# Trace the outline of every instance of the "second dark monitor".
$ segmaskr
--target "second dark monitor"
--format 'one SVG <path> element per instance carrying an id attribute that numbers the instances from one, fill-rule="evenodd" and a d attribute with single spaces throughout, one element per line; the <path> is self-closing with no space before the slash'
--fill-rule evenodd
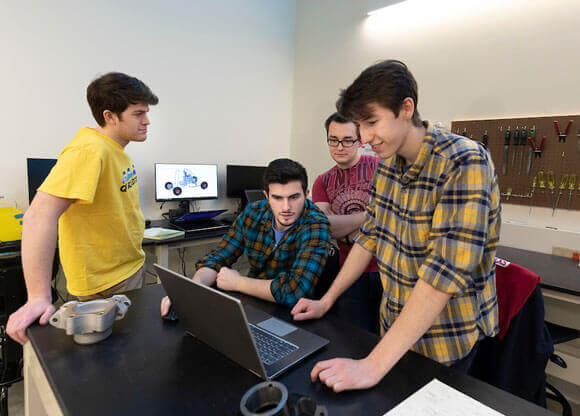
<path id="1" fill-rule="evenodd" d="M 226 179 L 227 183 L 227 197 L 234 198 L 242 198 L 245 190 L 248 189 L 263 189 L 263 183 L 262 178 L 266 167 L 257 166 L 227 165 Z"/>

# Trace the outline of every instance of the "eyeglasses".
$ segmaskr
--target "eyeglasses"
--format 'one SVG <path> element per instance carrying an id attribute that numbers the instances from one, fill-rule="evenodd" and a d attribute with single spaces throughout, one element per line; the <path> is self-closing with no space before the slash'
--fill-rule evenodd
<path id="1" fill-rule="evenodd" d="M 344 148 L 351 148 L 354 144 L 360 140 L 361 139 L 345 139 L 341 140 L 328 138 L 327 141 L 328 145 L 332 147 L 338 147 L 341 143 Z"/>

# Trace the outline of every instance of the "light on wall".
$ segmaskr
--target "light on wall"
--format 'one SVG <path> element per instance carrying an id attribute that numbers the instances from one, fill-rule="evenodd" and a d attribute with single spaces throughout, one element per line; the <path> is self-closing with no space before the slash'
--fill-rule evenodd
<path id="1" fill-rule="evenodd" d="M 392 5 L 405 1 L 407 0 L 368 0 L 367 13 L 369 16 L 382 11 Z"/>

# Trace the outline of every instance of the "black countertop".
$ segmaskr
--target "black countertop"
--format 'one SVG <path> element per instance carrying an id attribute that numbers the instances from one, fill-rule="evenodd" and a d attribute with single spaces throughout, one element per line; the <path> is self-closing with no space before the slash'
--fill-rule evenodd
<path id="1" fill-rule="evenodd" d="M 580 267 L 578 267 L 578 262 L 568 258 L 509 247 L 499 246 L 496 253 L 496 256 L 522 266 L 539 275 L 541 279 L 541 286 L 550 289 L 578 296 L 580 296 Z"/>
<path id="2" fill-rule="evenodd" d="M 127 293 L 133 304 L 123 320 L 115 322 L 112 335 L 101 343 L 86 346 L 78 345 L 64 331 L 48 326 L 32 326 L 29 331 L 31 342 L 65 415 L 166 415 L 239 414 L 239 402 L 244 392 L 262 380 L 194 338 L 185 334 L 180 324 L 163 321 L 159 315 L 159 302 L 165 291 L 158 284 Z M 435 378 L 507 415 L 549 415 L 546 410 L 457 371 L 453 370 L 412 352 L 408 352 L 384 379 L 374 388 L 362 391 L 353 391 L 337 394 L 319 383 L 310 383 L 309 374 L 315 363 L 321 360 L 337 357 L 361 358 L 367 355 L 378 341 L 378 337 L 341 321 L 332 316 L 296 324 L 329 339 L 329 345 L 282 375 L 279 381 L 286 385 L 290 393 L 306 394 L 327 407 L 330 415 L 381 415 Z M 291 320 L 288 308 L 244 296 L 238 296 L 244 302 L 250 303 L 282 319 Z"/>

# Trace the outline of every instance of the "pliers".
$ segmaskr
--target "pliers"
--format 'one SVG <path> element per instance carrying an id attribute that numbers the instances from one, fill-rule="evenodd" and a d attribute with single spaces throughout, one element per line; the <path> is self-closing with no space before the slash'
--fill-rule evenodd
<path id="1" fill-rule="evenodd" d="M 559 122 L 557 120 L 553 120 L 555 121 L 553 122 L 556 133 L 558 137 L 558 141 L 561 142 L 566 142 L 566 138 L 570 131 L 571 127 L 573 123 L 573 120 L 569 120 L 568 124 L 564 133 L 562 133 L 559 126 Z"/>
<path id="2" fill-rule="evenodd" d="M 539 158 L 541 158 L 545 143 L 546 139 L 546 138 L 545 134 L 542 138 L 539 147 L 536 143 L 535 137 L 535 133 L 534 136 L 528 136 L 527 139 L 530 145 L 530 146 L 534 153 L 534 157 Z"/>

